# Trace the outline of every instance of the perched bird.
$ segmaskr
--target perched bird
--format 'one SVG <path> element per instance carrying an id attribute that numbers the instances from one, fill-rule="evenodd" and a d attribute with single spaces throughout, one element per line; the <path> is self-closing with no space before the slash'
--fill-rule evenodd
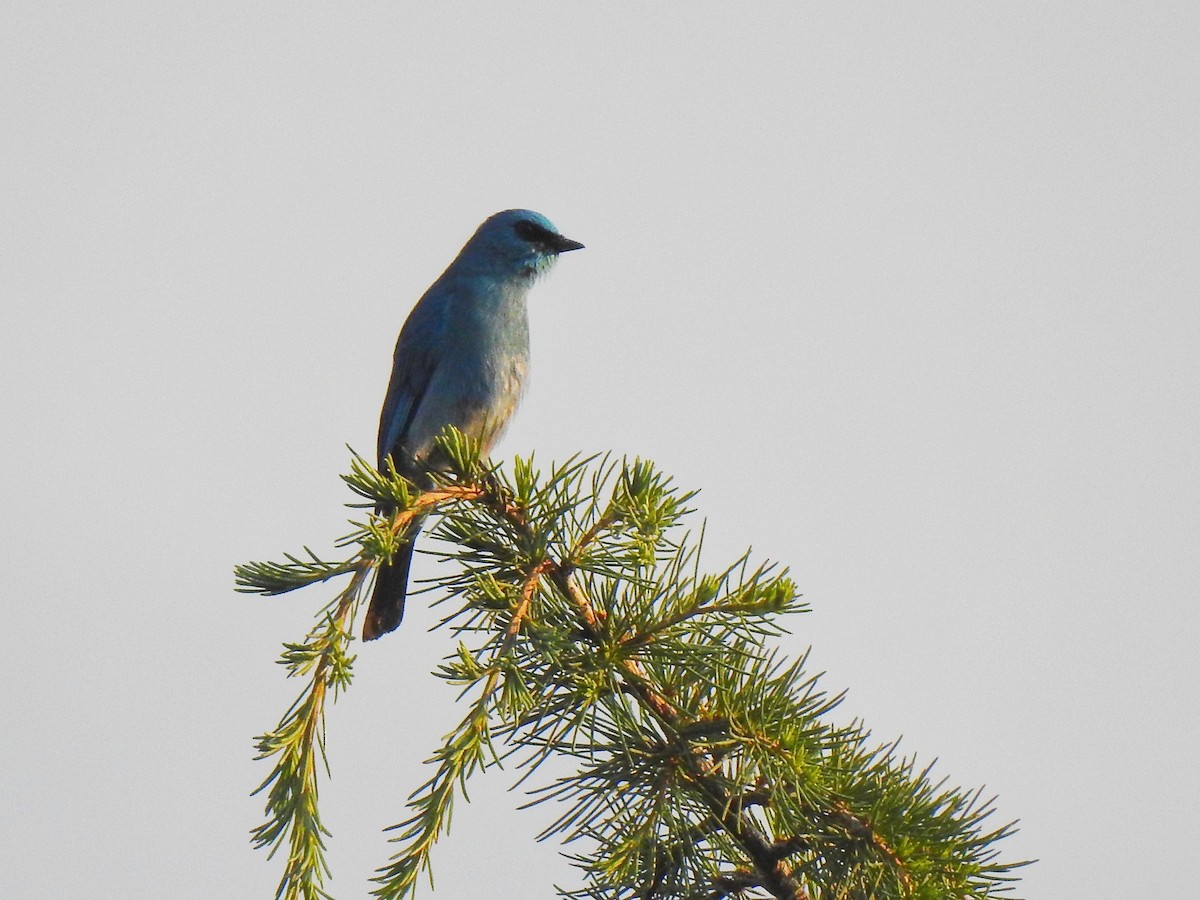
<path id="1" fill-rule="evenodd" d="M 485 220 L 451 264 L 418 301 L 401 330 L 395 349 L 392 373 L 381 414 L 377 447 L 379 468 L 384 471 L 389 457 L 398 473 L 424 488 L 430 485 L 428 471 L 439 467 L 434 440 L 448 424 L 481 442 L 482 453 L 487 454 L 502 435 L 520 399 L 528 362 L 529 346 L 526 295 L 537 278 L 549 270 L 560 253 L 583 248 L 582 243 L 564 237 L 547 218 L 533 211 L 516 209 L 500 212 Z M 363 640 L 373 640 L 395 629 L 402 620 L 414 542 L 422 523 L 418 518 L 401 535 L 403 542 L 388 565 L 380 565 L 363 630 Z"/>

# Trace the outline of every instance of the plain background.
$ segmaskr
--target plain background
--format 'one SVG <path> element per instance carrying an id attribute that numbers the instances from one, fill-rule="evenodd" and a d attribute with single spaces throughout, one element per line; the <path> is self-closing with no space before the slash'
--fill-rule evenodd
<path id="1" fill-rule="evenodd" d="M 1195 2 L 816 4 L 55 3 L 8 0 L 0 14 L 0 255 L 5 688 L 0 693 L 0 890 L 6 897 L 271 897 L 281 866 L 248 848 L 247 832 L 262 816 L 250 739 L 273 725 L 297 689 L 274 663 L 282 641 L 301 637 L 328 593 L 265 600 L 232 593 L 231 565 L 309 546 L 326 552 L 345 530 L 347 444 L 370 453 L 395 336 L 410 307 L 486 215 L 512 205 L 539 209 L 588 249 L 568 256 L 532 296 L 532 387 L 499 455 L 610 450 L 651 458 L 699 495 L 713 569 L 745 549 L 788 564 L 815 611 L 795 621 L 789 653 L 808 647 L 829 691 L 850 690 L 839 717 L 859 717 L 958 784 L 999 794 L 996 822 L 1022 820 L 1005 856 L 1037 859 L 1017 893 L 1025 897 L 1194 897 L 1194 811 L 1200 798 L 1197 660 L 1200 154 L 1200 7 Z M 398 634 L 361 649 L 355 685 L 328 717 L 333 780 L 323 787 L 337 897 L 362 897 L 408 792 L 429 774 L 421 763 L 459 711 L 429 670 L 451 645 L 418 603 Z M 437 896 L 551 896 L 551 883 L 577 883 L 553 844 L 532 843 L 545 813 L 517 813 L 508 773 L 478 784 L 437 857 Z"/>

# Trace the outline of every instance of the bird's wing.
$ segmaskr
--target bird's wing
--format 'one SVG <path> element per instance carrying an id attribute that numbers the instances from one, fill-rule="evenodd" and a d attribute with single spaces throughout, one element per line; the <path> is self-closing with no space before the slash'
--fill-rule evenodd
<path id="1" fill-rule="evenodd" d="M 447 304 L 438 302 L 438 297 L 430 291 L 416 306 L 401 331 L 395 348 L 392 373 L 381 414 L 377 445 L 378 467 L 383 470 L 388 454 L 397 454 L 394 463 L 403 469 L 405 461 L 397 451 L 407 449 L 410 453 L 418 448 L 405 448 L 411 426 L 438 365 L 438 349 L 441 345 L 448 312 Z"/>

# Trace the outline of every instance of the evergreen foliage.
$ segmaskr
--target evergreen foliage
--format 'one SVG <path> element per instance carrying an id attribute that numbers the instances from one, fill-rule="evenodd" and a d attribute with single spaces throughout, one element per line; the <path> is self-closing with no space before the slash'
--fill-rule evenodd
<path id="1" fill-rule="evenodd" d="M 388 517 L 372 516 L 341 543 L 352 554 L 342 562 L 325 562 L 308 550 L 281 563 L 252 563 L 236 568 L 238 590 L 274 595 L 349 574 L 349 585 L 325 608 L 303 643 L 285 645 L 281 665 L 309 684 L 273 730 L 257 740 L 258 757 L 274 763 L 260 790 L 267 795 L 266 820 L 252 832 L 255 845 L 288 854 L 277 898 L 326 898 L 325 831 L 317 805 L 326 700 L 351 684 L 353 623 L 375 562 L 395 551 L 396 536 L 413 516 L 433 510 L 444 555 L 457 563 L 435 583 L 458 645 L 434 674 L 462 689 L 466 713 L 430 759 L 434 774 L 411 795 L 407 817 L 392 827 L 396 853 L 377 874 L 375 896 L 389 900 L 407 897 L 430 866 L 430 849 L 448 826 L 452 805 L 469 776 L 509 758 L 528 780 L 551 755 L 574 761 L 574 773 L 531 787 L 531 804 L 554 802 L 561 813 L 545 833 L 569 844 L 583 884 L 559 895 L 574 900 L 632 898 L 983 898 L 1010 891 L 1018 863 L 1001 861 L 996 845 L 1013 826 L 985 827 L 993 805 L 976 793 L 947 787 L 890 745 L 876 746 L 860 724 L 838 726 L 829 719 L 840 698 L 827 696 L 801 660 L 787 661 L 771 646 L 786 617 L 807 610 L 786 571 L 742 558 L 719 573 L 700 571 L 700 544 L 683 527 L 690 498 L 648 462 L 576 457 L 540 476 L 529 459 L 515 461 L 511 474 L 483 465 L 469 439 L 449 430 L 441 442 L 452 465 L 426 493 L 356 457 L 345 481 L 369 508 L 384 500 L 399 510 Z"/>

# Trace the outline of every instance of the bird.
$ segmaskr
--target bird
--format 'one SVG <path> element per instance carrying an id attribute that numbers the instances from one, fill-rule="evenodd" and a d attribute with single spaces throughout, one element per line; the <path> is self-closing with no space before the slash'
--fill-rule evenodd
<path id="1" fill-rule="evenodd" d="M 412 309 L 397 338 L 391 375 L 381 413 L 377 444 L 378 468 L 384 473 L 389 460 L 397 472 L 424 490 L 433 484 L 430 472 L 445 466 L 434 440 L 449 424 L 478 441 L 485 457 L 504 433 L 521 397 L 529 362 L 527 295 L 534 283 L 551 269 L 560 254 L 584 248 L 582 243 L 563 236 L 548 218 L 529 209 L 509 209 L 488 217 Z M 419 516 L 406 526 L 391 560 L 380 561 L 363 628 L 363 640 L 372 641 L 397 628 L 403 618 L 413 547 L 422 523 Z M 387 515 L 392 510 L 381 506 L 376 512 Z"/>

